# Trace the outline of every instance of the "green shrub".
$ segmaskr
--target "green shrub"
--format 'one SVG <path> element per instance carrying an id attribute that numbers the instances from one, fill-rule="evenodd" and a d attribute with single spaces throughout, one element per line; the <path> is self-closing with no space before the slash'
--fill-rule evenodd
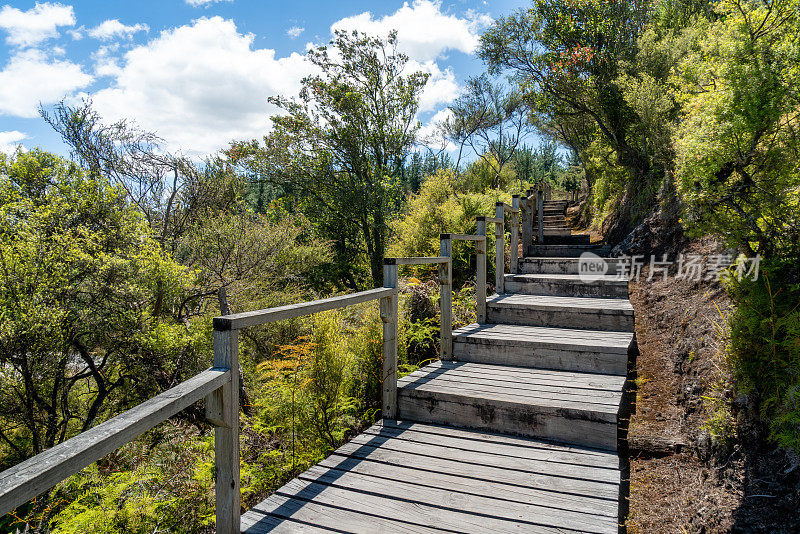
<path id="1" fill-rule="evenodd" d="M 727 286 L 738 306 L 731 319 L 731 356 L 734 374 L 739 391 L 754 395 L 759 402 L 762 417 L 769 429 L 771 439 L 784 447 L 800 450 L 800 287 L 796 265 L 788 262 L 762 262 L 762 274 L 757 281 L 728 279 Z"/>

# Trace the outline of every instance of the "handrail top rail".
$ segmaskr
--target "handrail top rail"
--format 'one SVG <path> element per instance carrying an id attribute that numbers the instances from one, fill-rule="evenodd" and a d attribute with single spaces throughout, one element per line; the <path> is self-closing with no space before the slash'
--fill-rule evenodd
<path id="1" fill-rule="evenodd" d="M 440 239 L 460 240 L 465 241 L 486 241 L 486 235 L 465 234 L 445 233 L 440 234 Z"/>
<path id="2" fill-rule="evenodd" d="M 478 221 L 484 221 L 488 223 L 504 224 L 504 219 L 486 216 L 479 216 L 475 218 Z"/>
<path id="3" fill-rule="evenodd" d="M 413 265 L 436 264 L 446 264 L 452 262 L 450 257 L 441 256 L 439 257 L 404 257 L 384 258 L 384 265 Z"/>
<path id="4" fill-rule="evenodd" d="M 298 317 L 335 309 L 392 296 L 397 291 L 393 288 L 377 288 L 375 289 L 312 301 L 240 313 L 217 317 L 213 319 L 214 329 L 218 331 L 237 330 L 248 327 L 261 325 L 276 321 Z"/>
<path id="5" fill-rule="evenodd" d="M 110 419 L 0 473 L 0 517 L 127 443 L 196 402 L 229 381 L 231 369 L 213 367 L 204 371 L 168 390 Z"/>
<path id="6" fill-rule="evenodd" d="M 513 206 L 503 202 L 496 202 L 496 207 L 502 206 L 504 210 L 504 212 L 514 213 L 518 213 L 519 212 L 519 208 L 514 208 Z"/>

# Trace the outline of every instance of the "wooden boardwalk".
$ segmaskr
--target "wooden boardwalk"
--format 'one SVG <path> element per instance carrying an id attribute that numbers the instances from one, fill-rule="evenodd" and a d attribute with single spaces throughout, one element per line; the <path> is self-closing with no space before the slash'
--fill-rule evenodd
<path id="1" fill-rule="evenodd" d="M 620 531 L 623 467 L 617 451 L 624 439 L 627 407 L 627 372 L 634 349 L 633 310 L 627 298 L 627 283 L 616 278 L 617 261 L 609 261 L 606 275 L 593 282 L 583 282 L 578 275 L 578 255 L 587 251 L 603 256 L 609 250 L 588 244 L 588 236 L 569 235 L 563 214 L 566 204 L 551 201 L 543 206 L 545 245 L 531 246 L 512 273 L 497 281 L 506 290 L 486 300 L 486 324 L 473 324 L 452 333 L 452 361 L 435 362 L 397 381 L 397 420 L 383 420 L 286 485 L 242 516 L 241 532 L 453 533 L 558 532 L 612 533 Z"/>
<path id="2" fill-rule="evenodd" d="M 617 533 L 620 481 L 619 459 L 614 452 L 557 445 L 531 439 L 420 423 L 385 422 L 371 428 L 289 483 L 243 516 L 242 530 L 249 533 L 340 532 L 371 533 L 495 533 L 577 532 Z"/>

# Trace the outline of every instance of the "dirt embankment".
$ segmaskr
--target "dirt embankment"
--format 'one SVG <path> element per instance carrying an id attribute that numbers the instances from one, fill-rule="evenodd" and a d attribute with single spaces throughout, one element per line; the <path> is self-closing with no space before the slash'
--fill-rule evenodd
<path id="1" fill-rule="evenodd" d="M 630 423 L 630 504 L 627 524 L 629 533 L 666 532 L 745 532 L 800 533 L 800 462 L 796 456 L 777 449 L 767 441 L 764 429 L 759 425 L 752 401 L 744 396 L 734 397 L 731 374 L 725 359 L 725 316 L 733 309 L 724 289 L 716 282 L 695 282 L 670 275 L 665 282 L 659 275 L 647 281 L 649 268 L 645 268 L 639 281 L 630 283 L 630 298 L 636 313 L 636 334 L 640 352 L 636 364 L 636 408 Z M 720 252 L 714 242 L 708 240 L 681 245 L 679 251 L 688 254 L 712 255 Z"/>

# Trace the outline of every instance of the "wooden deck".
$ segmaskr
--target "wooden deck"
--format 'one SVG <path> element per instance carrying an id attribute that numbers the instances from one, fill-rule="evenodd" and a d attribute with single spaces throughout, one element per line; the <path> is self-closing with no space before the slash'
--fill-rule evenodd
<path id="1" fill-rule="evenodd" d="M 565 446 L 519 437 L 419 423 L 387 421 L 374 426 L 292 481 L 243 516 L 241 531 L 251 533 L 328 532 L 377 533 L 498 533 L 577 532 L 612 533 L 618 531 L 618 504 L 620 488 L 619 460 L 615 452 Z"/>
<path id="2" fill-rule="evenodd" d="M 586 244 L 588 236 L 560 236 L 555 244 L 527 247 L 545 257 L 522 258 L 511 276 L 497 272 L 496 285 L 502 292 L 485 300 L 485 323 L 442 332 L 443 360 L 426 366 L 397 381 L 395 412 L 277 491 L 242 517 L 241 532 L 434 533 L 511 533 L 568 532 L 613 533 L 620 531 L 624 506 L 621 462 L 617 450 L 625 435 L 628 367 L 635 345 L 633 309 L 627 299 L 627 283 L 611 274 L 588 284 L 579 278 L 577 256 L 586 251 L 604 255 L 606 248 Z M 545 227 L 565 224 L 562 204 L 544 204 Z M 498 265 L 502 265 L 504 249 L 500 238 L 497 250 Z M 503 208 L 498 205 L 496 223 L 502 223 Z"/>

